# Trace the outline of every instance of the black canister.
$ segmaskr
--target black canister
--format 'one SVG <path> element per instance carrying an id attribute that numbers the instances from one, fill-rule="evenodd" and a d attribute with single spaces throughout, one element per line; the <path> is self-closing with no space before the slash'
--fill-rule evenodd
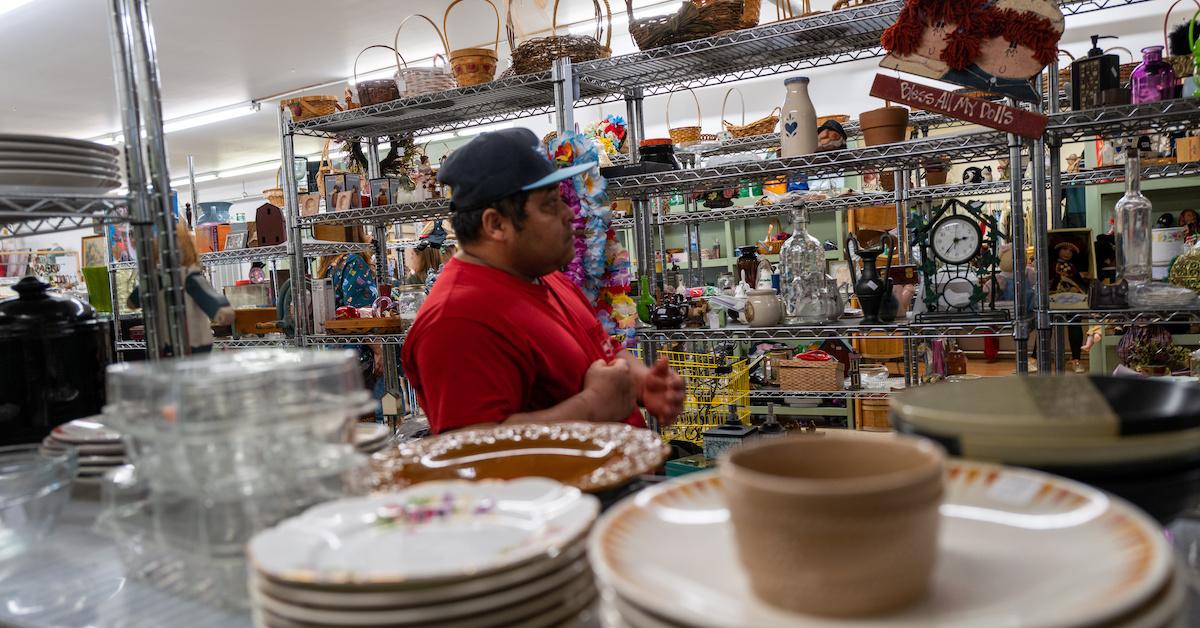
<path id="1" fill-rule="evenodd" d="M 105 401 L 105 370 L 113 357 L 111 321 L 97 319 L 95 310 L 87 303 L 74 298 L 49 294 L 49 285 L 33 277 L 26 277 L 14 286 L 19 296 L 0 303 L 0 445 L 39 442 L 56 426 L 69 421 L 99 413 Z"/>
<path id="2" fill-rule="evenodd" d="M 652 162 L 670 165 L 673 169 L 678 170 L 682 169 L 682 165 L 676 156 L 673 143 L 670 139 L 648 139 L 641 142 L 639 146 L 639 150 L 640 160 L 644 162 Z"/>

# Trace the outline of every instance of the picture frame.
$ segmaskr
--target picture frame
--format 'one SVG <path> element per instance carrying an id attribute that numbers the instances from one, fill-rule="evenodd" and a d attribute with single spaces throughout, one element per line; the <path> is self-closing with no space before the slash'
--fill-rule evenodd
<path id="1" fill-rule="evenodd" d="M 81 238 L 81 260 L 83 268 L 92 267 L 106 267 L 107 263 L 107 240 L 104 234 L 99 235 L 87 236 Z"/>
<path id="2" fill-rule="evenodd" d="M 370 179 L 370 206 L 375 207 L 390 205 L 397 203 L 397 197 L 399 189 L 399 180 L 391 177 L 383 177 Z"/>
<path id="3" fill-rule="evenodd" d="M 344 175 L 340 174 L 326 174 L 323 179 L 324 183 L 325 201 L 326 211 L 333 211 L 336 207 L 337 196 L 346 190 L 346 186 Z"/>
<path id="4" fill-rule="evenodd" d="M 1097 276 L 1094 243 L 1091 229 L 1083 228 L 1068 228 L 1048 230 L 1046 250 L 1049 302 L 1050 309 L 1088 309 L 1088 292 L 1090 284 Z"/>
<path id="5" fill-rule="evenodd" d="M 226 235 L 224 250 L 233 250 L 246 248 L 247 231 L 239 231 L 237 232 L 231 232 Z"/>

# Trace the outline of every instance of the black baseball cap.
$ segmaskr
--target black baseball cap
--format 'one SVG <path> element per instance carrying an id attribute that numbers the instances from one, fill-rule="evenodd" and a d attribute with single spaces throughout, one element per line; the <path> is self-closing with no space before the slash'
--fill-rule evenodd
<path id="1" fill-rule="evenodd" d="M 546 155 L 536 135 L 526 128 L 513 128 L 484 133 L 452 152 L 442 165 L 437 176 L 439 182 L 451 186 L 452 210 L 475 210 L 518 192 L 534 190 L 552 185 L 596 167 L 595 161 L 564 168 L 556 168 Z"/>

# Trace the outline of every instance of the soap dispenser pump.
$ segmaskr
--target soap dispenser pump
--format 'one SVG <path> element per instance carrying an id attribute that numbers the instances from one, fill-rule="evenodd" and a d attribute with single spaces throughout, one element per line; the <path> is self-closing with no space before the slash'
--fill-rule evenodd
<path id="1" fill-rule="evenodd" d="M 1120 88 L 1120 58 L 1115 54 L 1107 54 L 1099 45 L 1100 39 L 1118 39 L 1113 36 L 1091 35 L 1092 47 L 1087 56 L 1071 63 L 1071 108 L 1076 111 L 1102 106 L 1102 95 L 1106 90 Z"/>

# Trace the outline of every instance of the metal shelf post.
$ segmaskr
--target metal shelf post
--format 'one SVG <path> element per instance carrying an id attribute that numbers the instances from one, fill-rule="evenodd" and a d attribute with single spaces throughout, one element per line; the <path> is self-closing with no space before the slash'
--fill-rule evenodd
<path id="1" fill-rule="evenodd" d="M 294 166 L 294 136 L 289 128 L 288 113 L 280 106 L 278 114 L 281 142 L 282 169 L 283 173 L 282 182 L 286 206 L 284 210 L 292 246 L 290 269 L 291 294 L 294 319 L 294 331 L 298 346 L 306 346 L 307 337 L 312 331 L 307 275 L 308 268 L 303 245 L 303 226 L 299 217 L 298 187 Z"/>

